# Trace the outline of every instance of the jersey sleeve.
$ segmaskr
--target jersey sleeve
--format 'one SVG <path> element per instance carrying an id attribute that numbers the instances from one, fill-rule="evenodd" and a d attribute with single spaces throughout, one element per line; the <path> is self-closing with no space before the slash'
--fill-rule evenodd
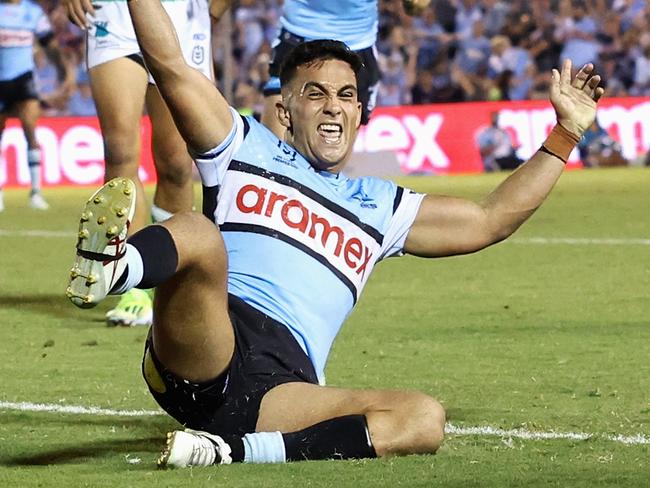
<path id="1" fill-rule="evenodd" d="M 380 259 L 395 256 L 400 256 L 404 254 L 403 248 L 409 232 L 415 219 L 425 195 L 398 186 L 395 197 L 393 207 L 393 214 L 388 226 L 388 230 L 385 232 L 380 254 Z"/>
<path id="2" fill-rule="evenodd" d="M 218 145 L 212 149 L 204 153 L 190 153 L 195 161 L 204 186 L 212 187 L 220 185 L 228 168 L 230 162 L 243 141 L 247 131 L 246 129 L 247 125 L 241 115 L 232 108 L 230 108 L 233 121 L 233 125 L 231 130 L 227 137 Z"/>

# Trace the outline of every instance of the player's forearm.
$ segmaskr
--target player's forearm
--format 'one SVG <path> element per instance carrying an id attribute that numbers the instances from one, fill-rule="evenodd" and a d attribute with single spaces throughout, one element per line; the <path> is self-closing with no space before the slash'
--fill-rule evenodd
<path id="1" fill-rule="evenodd" d="M 128 0 L 128 7 L 138 42 L 148 68 L 159 86 L 164 84 L 166 78 L 173 77 L 178 70 L 183 70 L 186 66 L 178 39 L 173 25 L 162 5 L 160 0 Z"/>
<path id="2" fill-rule="evenodd" d="M 488 224 L 496 241 L 504 239 L 510 235 L 533 214 L 546 199 L 564 170 L 565 162 L 575 142 L 566 135 L 562 141 L 561 151 L 556 149 L 553 141 L 559 137 L 553 133 L 540 149 L 524 164 L 515 171 L 494 190 L 486 199 L 483 206 L 488 216 Z M 546 149 L 550 146 L 551 150 Z"/>

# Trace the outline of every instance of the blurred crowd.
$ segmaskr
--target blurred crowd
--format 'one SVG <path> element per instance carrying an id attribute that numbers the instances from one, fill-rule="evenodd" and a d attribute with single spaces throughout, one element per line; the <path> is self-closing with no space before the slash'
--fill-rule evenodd
<path id="1" fill-rule="evenodd" d="M 561 59 L 571 58 L 577 66 L 591 61 L 604 78 L 608 96 L 650 96 L 650 3 L 645 0 L 434 0 L 421 16 L 411 17 L 404 12 L 401 0 L 380 0 L 379 34 L 377 48 L 382 75 L 378 98 L 378 106 L 488 100 L 517 100 L 546 98 L 551 68 L 558 66 Z M 261 107 L 261 89 L 268 76 L 268 65 L 283 0 L 239 0 L 231 12 L 231 22 L 216 22 L 213 54 L 217 79 L 232 82 L 232 103 L 243 112 L 258 112 Z M 72 94 L 58 91 L 56 72 L 42 53 L 36 52 L 37 80 L 47 115 L 95 115 L 84 63 L 84 33 L 70 22 L 56 0 L 38 0 L 49 14 L 58 39 L 69 62 L 77 67 L 77 89 Z M 223 42 L 223 32 L 231 32 L 229 42 Z"/>

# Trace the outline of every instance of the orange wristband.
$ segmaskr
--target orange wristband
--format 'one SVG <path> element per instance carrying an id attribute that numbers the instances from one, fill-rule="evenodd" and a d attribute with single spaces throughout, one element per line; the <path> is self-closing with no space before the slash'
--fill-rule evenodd
<path id="1" fill-rule="evenodd" d="M 558 123 L 554 127 L 541 147 L 540 150 L 556 157 L 566 163 L 572 151 L 581 138 L 566 129 Z"/>

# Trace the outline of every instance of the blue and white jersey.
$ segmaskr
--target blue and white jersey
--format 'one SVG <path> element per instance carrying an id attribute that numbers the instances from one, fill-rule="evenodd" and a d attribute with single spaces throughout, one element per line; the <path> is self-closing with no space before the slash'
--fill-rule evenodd
<path id="1" fill-rule="evenodd" d="M 361 50 L 373 46 L 376 41 L 378 29 L 378 0 L 284 0 L 283 12 L 280 23 L 286 30 L 307 40 L 324 39 L 332 39 L 345 42 L 351 50 Z"/>
<path id="2" fill-rule="evenodd" d="M 35 38 L 42 39 L 52 35 L 52 28 L 47 16 L 40 6 L 30 0 L 21 0 L 18 4 L 0 2 L 0 81 L 12 80 L 34 69 L 33 48 Z"/>
<path id="3" fill-rule="evenodd" d="M 375 264 L 383 258 L 402 254 L 405 240 L 424 196 L 402 188 L 391 182 L 371 177 L 351 179 L 344 175 L 315 170 L 305 158 L 252 117 L 242 117 L 233 110 L 234 126 L 228 138 L 219 146 L 205 154 L 194 155 L 204 187 L 204 213 L 219 225 L 228 253 L 228 287 L 230 292 L 269 316 L 287 326 L 311 360 L 322 383 L 326 361 L 333 342 L 342 324 L 354 306 Z"/>

